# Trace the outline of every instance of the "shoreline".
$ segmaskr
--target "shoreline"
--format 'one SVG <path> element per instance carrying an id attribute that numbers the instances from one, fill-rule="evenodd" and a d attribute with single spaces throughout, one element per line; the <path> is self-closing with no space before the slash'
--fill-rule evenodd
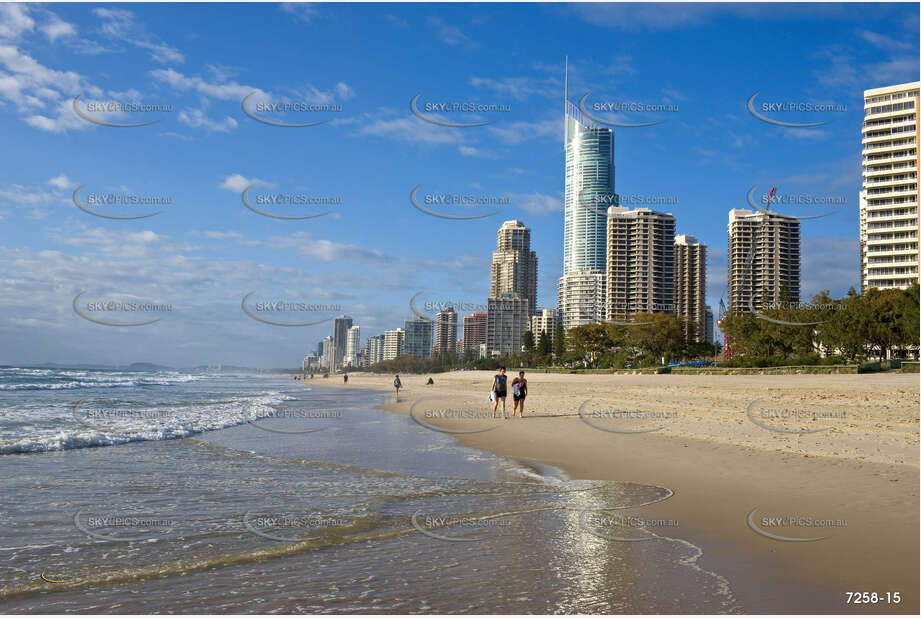
<path id="1" fill-rule="evenodd" d="M 528 376 L 530 391 L 525 418 L 499 422 L 495 430 L 472 433 L 452 433 L 473 426 L 469 420 L 439 419 L 427 421 L 455 436 L 461 444 L 502 456 L 557 467 L 574 479 L 619 480 L 669 487 L 676 495 L 645 510 L 644 516 L 681 521 L 677 535 L 705 549 L 699 565 L 726 576 L 745 613 L 918 613 L 919 474 L 918 457 L 918 382 L 914 374 L 857 377 L 846 375 L 770 376 L 587 376 L 535 373 Z M 412 402 L 424 400 L 436 405 L 492 412 L 485 395 L 493 372 L 453 372 L 433 375 L 436 384 L 424 387 L 425 376 L 404 376 L 400 402 L 379 406 L 390 412 L 408 415 Z M 775 398 L 779 394 L 799 406 L 839 407 L 850 402 L 847 419 L 827 431 L 801 436 L 766 431 L 745 418 L 746 399 Z M 576 412 L 579 402 L 589 399 L 630 404 L 631 410 L 680 408 L 683 416 L 659 432 L 624 434 L 603 432 L 582 421 Z M 747 520 L 754 508 L 760 513 L 833 519 L 846 523 L 817 542 L 782 542 L 754 533 Z M 336 376 L 314 382 L 317 386 L 391 392 L 392 376 L 355 373 L 346 385 Z M 901 604 L 846 604 L 846 592 L 900 592 Z M 851 402 L 874 400 L 875 408 L 860 408 Z"/>

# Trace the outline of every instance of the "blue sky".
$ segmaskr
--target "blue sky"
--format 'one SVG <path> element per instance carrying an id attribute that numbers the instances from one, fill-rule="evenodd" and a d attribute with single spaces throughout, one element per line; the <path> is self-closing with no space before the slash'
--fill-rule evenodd
<path id="1" fill-rule="evenodd" d="M 563 58 L 569 55 L 570 100 L 658 104 L 678 106 L 675 112 L 602 114 L 622 122 L 667 121 L 646 128 L 614 128 L 617 193 L 671 199 L 678 230 L 708 244 L 708 302 L 714 306 L 726 295 L 726 227 L 730 208 L 745 208 L 748 189 L 846 198 L 831 217 L 803 222 L 803 298 L 827 288 L 836 297 L 859 285 L 857 228 L 863 90 L 919 79 L 919 5 L 913 4 L 642 5 L 418 4 L 0 5 L 0 281 L 0 363 L 149 361 L 179 366 L 221 362 L 263 367 L 293 366 L 332 330 L 331 323 L 283 328 L 254 321 L 241 310 L 242 297 L 338 305 L 362 327 L 362 341 L 411 317 L 409 298 L 422 291 L 421 302 L 486 303 L 491 252 L 502 220 L 519 218 L 530 227 L 539 262 L 538 305 L 554 307 L 562 257 L 562 120 Z M 92 323 L 73 312 L 73 298 L 82 291 L 97 299 L 129 297 L 173 306 L 156 324 L 121 329 Z M 114 192 L 171 198 L 159 215 L 134 221 L 95 217 L 75 207 L 71 193 L 83 184 L 84 194 Z M 243 207 L 241 191 L 252 184 L 256 191 L 340 198 L 325 216 L 301 220 L 266 218 Z M 421 213 L 408 198 L 418 184 L 423 192 L 506 198 L 493 217 L 450 221 Z M 285 122 L 329 121 L 312 127 L 272 127 L 244 115 L 240 100 L 256 91 L 255 101 L 337 105 L 341 111 L 262 115 Z M 493 121 L 488 126 L 453 128 L 426 122 L 410 113 L 410 99 L 421 91 L 420 102 L 456 101 L 507 106 L 503 113 L 431 113 L 437 119 L 459 122 Z M 784 128 L 757 120 L 745 109 L 755 91 L 759 101 L 844 105 L 846 112 L 770 112 L 786 122 L 832 121 L 818 128 Z M 96 114 L 101 121 L 124 122 L 160 121 L 143 127 L 117 128 L 90 123 L 73 113 L 73 99 L 82 94 L 82 103 L 115 102 L 173 106 L 170 112 Z M 274 211 L 318 214 L 314 207 L 289 206 Z M 290 312 L 287 322 L 331 316 Z M 464 207 L 442 208 L 445 213 L 468 214 Z"/>

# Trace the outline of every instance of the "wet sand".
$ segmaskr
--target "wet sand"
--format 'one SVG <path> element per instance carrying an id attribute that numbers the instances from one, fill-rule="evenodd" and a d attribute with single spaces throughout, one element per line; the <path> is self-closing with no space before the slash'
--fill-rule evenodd
<path id="1" fill-rule="evenodd" d="M 702 565 L 726 576 L 746 613 L 919 613 L 919 378 L 914 374 L 748 376 L 591 375 L 529 373 L 529 395 L 524 419 L 493 421 L 487 396 L 494 372 L 455 372 L 433 375 L 435 385 L 425 386 L 428 376 L 404 376 L 400 400 L 385 407 L 395 413 L 409 414 L 413 403 L 416 418 L 455 433 L 462 443 L 504 456 L 556 466 L 577 479 L 622 480 L 666 486 L 675 491 L 673 498 L 647 509 L 646 516 L 680 520 L 680 536 L 705 549 Z M 351 373 L 347 387 L 392 392 L 392 376 Z M 786 517 L 835 520 L 835 527 L 772 527 L 760 518 Z M 876 592 L 882 600 L 874 604 L 847 604 L 847 592 Z M 752 509 L 755 528 L 787 538 L 825 538 L 809 542 L 781 541 L 753 531 L 748 519 Z M 344 386 L 340 376 L 304 382 L 321 386 Z M 431 410 L 454 411 L 447 419 L 426 414 Z M 901 603 L 886 602 L 886 593 L 900 593 Z"/>

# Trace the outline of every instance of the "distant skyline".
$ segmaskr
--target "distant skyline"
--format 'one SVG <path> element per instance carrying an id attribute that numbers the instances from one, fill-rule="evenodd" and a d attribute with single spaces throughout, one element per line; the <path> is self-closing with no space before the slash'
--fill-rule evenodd
<path id="1" fill-rule="evenodd" d="M 323 304 L 340 310 L 286 315 L 283 320 L 308 323 L 347 313 L 366 337 L 404 325 L 413 295 L 485 305 L 497 228 L 513 218 L 531 228 L 531 248 L 539 259 L 537 306 L 555 307 L 563 253 L 563 58 L 569 56 L 569 98 L 600 117 L 625 123 L 666 120 L 648 127 L 613 127 L 616 193 L 641 199 L 671 198 L 672 204 L 648 206 L 676 216 L 676 234 L 690 234 L 708 246 L 707 301 L 716 314 L 725 292 L 728 212 L 746 207 L 749 191 L 845 197 L 832 216 L 802 223 L 802 300 L 827 288 L 836 298 L 859 286 L 858 199 L 861 183 L 862 91 L 919 79 L 918 4 L 822 4 L 781 4 L 577 5 L 467 4 L 0 5 L 0 120 L 5 147 L 0 155 L 0 364 L 149 362 L 178 367 L 221 363 L 255 367 L 295 367 L 333 328 L 332 320 L 305 326 L 279 326 L 252 319 L 241 307 L 244 298 Z M 73 311 L 73 300 L 83 291 L 89 299 L 123 294 L 172 307 L 155 322 L 134 328 L 96 324 Z M 117 193 L 162 199 L 144 219 L 116 220 L 97 217 L 75 206 L 72 193 L 81 186 L 82 205 L 100 194 Z M 440 218 L 415 209 L 409 194 L 420 185 L 419 194 L 456 194 L 496 198 L 494 208 L 442 208 L 453 213 L 497 213 L 471 221 Z M 304 102 L 338 111 L 269 116 L 291 122 L 330 120 L 317 126 L 279 128 L 244 114 L 242 99 L 256 91 L 250 110 L 263 101 Z M 81 103 L 134 102 L 171 107 L 171 111 L 97 114 L 112 122 L 160 121 L 131 129 L 100 126 L 73 113 L 73 99 L 82 95 Z M 806 113 L 764 111 L 765 115 L 797 122 L 832 121 L 819 127 L 781 127 L 757 119 L 745 106 L 756 92 L 758 104 L 797 102 L 843 106 L 845 111 Z M 313 209 L 257 201 L 281 193 L 333 198 Z M 591 107 L 610 102 L 671 105 L 676 112 L 615 112 Z M 424 103 L 475 102 L 499 111 L 449 113 Z M 437 120 L 483 126 L 442 126 L 413 115 L 409 102 L 419 94 L 418 109 Z M 324 216 L 295 220 L 259 215 L 254 209 L 284 214 L 307 212 Z"/>

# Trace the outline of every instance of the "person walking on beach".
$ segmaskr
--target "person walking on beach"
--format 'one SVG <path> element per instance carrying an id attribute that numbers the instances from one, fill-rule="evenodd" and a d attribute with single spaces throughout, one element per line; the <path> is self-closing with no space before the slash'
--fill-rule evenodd
<path id="1" fill-rule="evenodd" d="M 346 374 L 345 373 L 343 377 L 344 383 L 347 383 L 348 381 L 348 375 Z"/>
<path id="2" fill-rule="evenodd" d="M 495 394 L 495 400 L 493 412 L 493 418 L 496 418 L 496 414 L 500 398 L 502 403 L 504 417 L 508 419 L 506 408 L 507 384 L 507 377 L 505 373 L 505 367 L 500 367 L 499 372 L 494 378 L 492 389 Z"/>
<path id="3" fill-rule="evenodd" d="M 398 373 L 393 381 L 393 385 L 395 389 L 396 396 L 396 400 L 398 403 L 399 399 L 399 391 L 402 386 L 402 384 L 400 380 Z"/>
<path id="4" fill-rule="evenodd" d="M 519 371 L 519 375 L 512 381 L 513 399 L 513 410 L 512 419 L 514 417 L 517 409 L 521 418 L 523 419 L 524 405 L 527 394 L 527 381 L 524 376 L 525 375 L 524 371 Z"/>

